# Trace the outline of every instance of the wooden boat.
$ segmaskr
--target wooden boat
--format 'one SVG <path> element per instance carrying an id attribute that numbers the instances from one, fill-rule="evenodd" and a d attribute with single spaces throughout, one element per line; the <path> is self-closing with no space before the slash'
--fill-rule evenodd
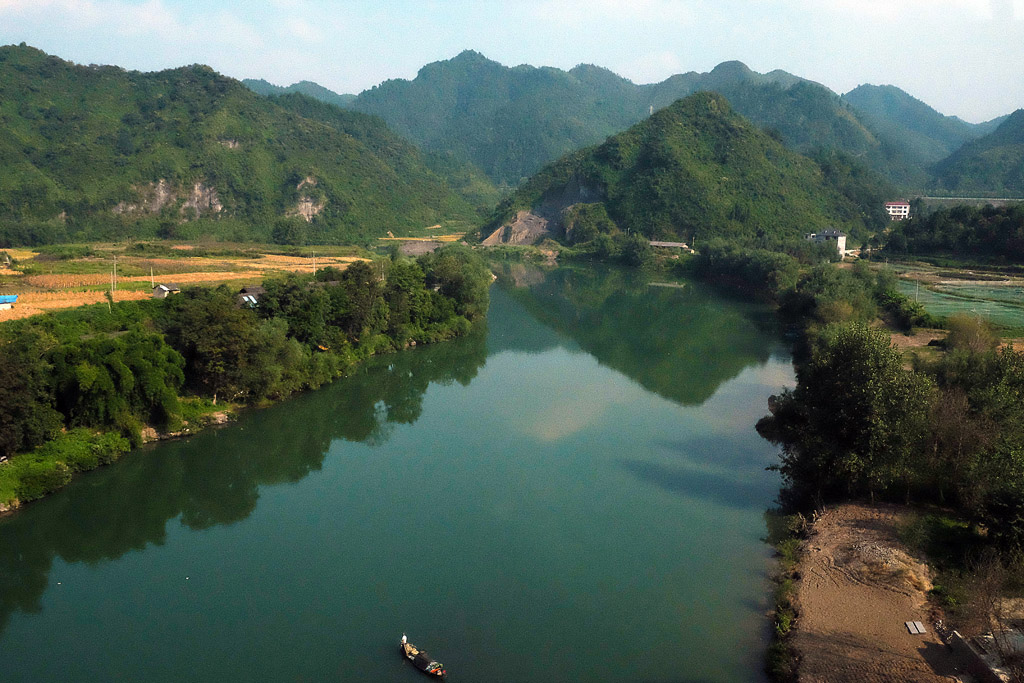
<path id="1" fill-rule="evenodd" d="M 426 674 L 444 679 L 446 676 L 446 671 L 441 663 L 435 661 L 424 651 L 418 649 L 406 640 L 404 634 L 400 644 L 400 651 L 406 658 L 410 660 L 415 667 Z"/>

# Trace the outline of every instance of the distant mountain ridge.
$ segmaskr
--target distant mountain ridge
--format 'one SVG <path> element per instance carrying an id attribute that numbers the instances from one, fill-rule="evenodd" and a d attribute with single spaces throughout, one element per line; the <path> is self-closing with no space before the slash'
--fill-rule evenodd
<path id="1" fill-rule="evenodd" d="M 879 108 L 869 115 L 824 86 L 777 69 L 762 75 L 735 61 L 724 62 L 708 73 L 687 72 L 654 84 L 638 85 L 601 67 L 583 64 L 567 71 L 549 67 L 504 66 L 473 51 L 465 51 L 451 59 L 427 64 L 413 80 L 391 79 L 359 94 L 347 107 L 382 117 L 394 130 L 425 149 L 452 153 L 477 165 L 496 183 L 514 185 L 560 155 L 600 141 L 644 119 L 651 112 L 700 90 L 723 93 L 737 111 L 762 128 L 773 130 L 790 146 L 803 154 L 835 149 L 856 158 L 904 187 L 923 187 L 931 181 L 926 167 L 944 156 L 953 144 L 943 126 L 935 133 L 928 125 L 908 136 L 906 122 L 896 126 Z M 942 119 L 946 128 L 959 127 L 930 108 L 919 113 Z M 863 103 L 869 99 L 858 93 L 851 98 Z M 961 122 L 959 128 L 971 132 L 971 125 Z"/>
<path id="2" fill-rule="evenodd" d="M 330 118 L 301 113 L 303 101 L 325 107 L 300 95 L 291 95 L 286 108 L 201 65 L 150 73 L 129 72 L 114 66 L 79 66 L 30 47 L 0 46 L 0 244 L 163 236 L 192 239 L 209 233 L 240 240 L 341 242 L 364 241 L 396 229 L 422 227 L 447 220 L 474 221 L 477 213 L 425 164 L 415 148 L 391 133 L 380 119 L 333 107 Z"/>
<path id="3" fill-rule="evenodd" d="M 257 93 L 266 96 L 272 96 L 296 93 L 306 95 L 315 99 L 342 107 L 348 106 L 355 100 L 356 96 L 351 94 L 340 94 L 314 82 L 303 80 L 288 86 L 278 86 L 261 79 L 244 79 L 240 81 L 247 87 Z"/>
<path id="4" fill-rule="evenodd" d="M 938 163 L 935 168 L 937 189 L 947 192 L 961 194 L 978 194 L 985 193 L 1024 198 L 1024 109 L 1019 109 L 1010 115 L 992 132 L 966 144 L 947 158 Z"/>
<path id="5" fill-rule="evenodd" d="M 914 148 L 916 156 L 929 165 L 950 155 L 965 143 L 984 134 L 984 130 L 981 125 L 967 123 L 958 117 L 944 116 L 923 102 L 892 85 L 861 85 L 842 96 L 843 100 L 853 106 L 866 122 L 876 131 L 902 140 L 906 145 Z"/>

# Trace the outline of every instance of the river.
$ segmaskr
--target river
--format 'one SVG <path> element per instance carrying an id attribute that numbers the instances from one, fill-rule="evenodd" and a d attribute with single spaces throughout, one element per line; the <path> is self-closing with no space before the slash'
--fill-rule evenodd
<path id="1" fill-rule="evenodd" d="M 488 324 L 467 338 L 375 359 L 350 377 L 188 439 L 149 445 L 0 521 L 0 676 L 5 682 L 80 681 L 424 681 L 396 652 L 401 633 L 446 664 L 452 682 L 758 681 L 769 626 L 766 622 L 769 560 L 764 515 L 778 489 L 774 450 L 753 430 L 770 394 L 794 383 L 790 355 L 766 308 L 716 295 L 700 286 L 654 287 L 624 271 L 584 268 L 543 271 L 514 264 L 493 288 Z"/>

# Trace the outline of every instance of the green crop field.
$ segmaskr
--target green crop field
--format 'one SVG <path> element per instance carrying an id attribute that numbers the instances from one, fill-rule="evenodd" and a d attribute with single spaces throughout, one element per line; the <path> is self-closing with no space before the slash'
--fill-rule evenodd
<path id="1" fill-rule="evenodd" d="M 916 297 L 929 313 L 943 317 L 960 312 L 976 314 L 997 326 L 1008 328 L 1024 328 L 1024 289 L 1018 287 L 996 286 L 973 283 L 961 285 L 939 285 L 933 290 L 923 286 L 918 289 L 916 283 L 905 280 L 899 280 L 899 288 L 902 293 L 912 298 Z"/>

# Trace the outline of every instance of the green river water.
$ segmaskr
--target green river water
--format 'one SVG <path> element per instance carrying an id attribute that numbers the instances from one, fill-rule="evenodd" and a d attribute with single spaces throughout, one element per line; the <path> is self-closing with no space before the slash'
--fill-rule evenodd
<path id="1" fill-rule="evenodd" d="M 447 665 L 451 682 L 758 681 L 769 626 L 766 619 L 769 562 L 764 515 L 778 490 L 774 451 L 753 429 L 769 395 L 793 383 L 790 356 L 765 308 L 719 297 L 690 282 L 681 288 L 652 286 L 622 271 L 579 268 L 543 272 L 512 265 L 493 289 L 488 325 L 467 338 L 376 359 L 348 378 L 264 410 L 248 412 L 228 427 L 141 449 L 0 521 L 0 680 L 8 682 L 81 681 L 426 681 L 397 653 L 401 633 Z"/>

